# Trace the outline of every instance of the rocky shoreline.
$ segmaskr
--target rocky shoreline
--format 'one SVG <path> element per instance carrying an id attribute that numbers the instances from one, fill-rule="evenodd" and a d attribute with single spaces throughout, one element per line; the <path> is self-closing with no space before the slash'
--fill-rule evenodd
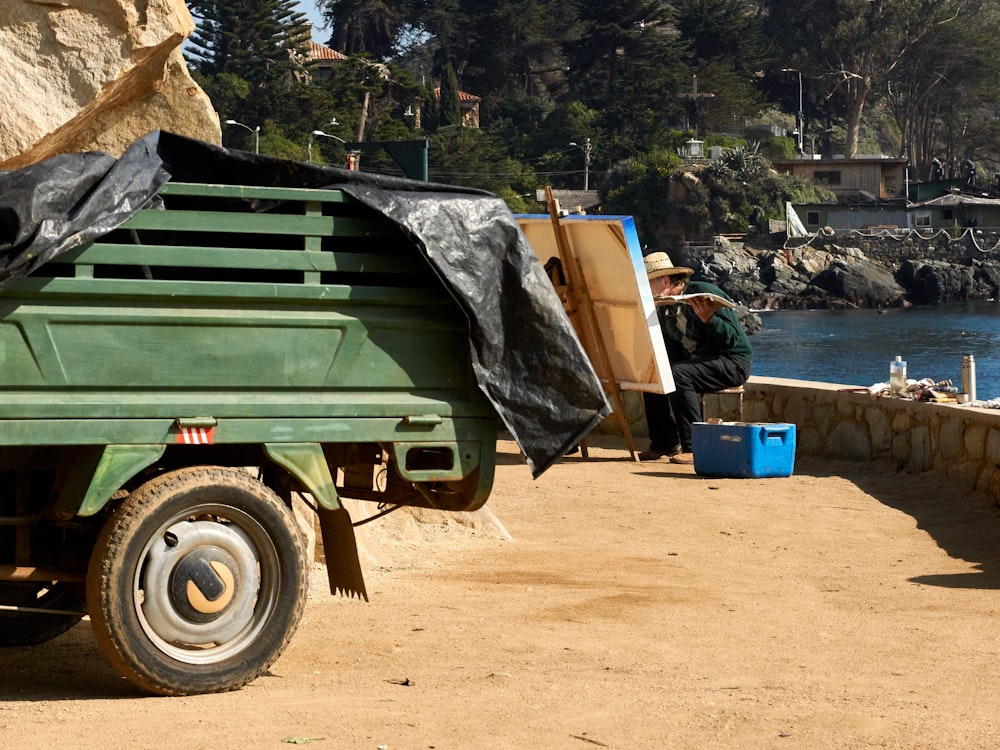
<path id="1" fill-rule="evenodd" d="M 759 331 L 759 318 L 748 311 L 788 309 L 870 309 L 1000 298 L 1000 251 L 997 236 L 968 232 L 954 238 L 942 232 L 930 237 L 914 232 L 873 237 L 854 232 L 840 235 L 803 238 L 796 247 L 789 241 L 776 248 L 764 241 L 755 246 L 749 241 L 735 242 L 719 237 L 710 245 L 684 244 L 671 254 L 675 263 L 695 269 L 694 278 L 715 284 L 748 309 L 743 315 L 749 333 Z"/>

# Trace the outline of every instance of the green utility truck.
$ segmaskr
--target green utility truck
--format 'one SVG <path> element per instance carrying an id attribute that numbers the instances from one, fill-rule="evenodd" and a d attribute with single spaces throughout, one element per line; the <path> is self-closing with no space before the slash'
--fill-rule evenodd
<path id="1" fill-rule="evenodd" d="M 100 648 L 115 668 L 143 690 L 171 696 L 239 688 L 268 669 L 289 642 L 304 609 L 310 560 L 290 509 L 293 492 L 314 505 L 320 523 L 332 590 L 367 599 L 345 497 L 371 502 L 371 515 L 406 504 L 459 512 L 481 508 L 492 490 L 498 425 L 518 428 L 490 398 L 469 319 L 419 239 L 343 189 L 166 182 L 150 201 L 109 232 L 66 250 L 4 286 L 0 301 L 0 646 L 35 645 L 62 634 L 88 614 Z M 605 413 L 599 404 L 555 449 L 562 450 Z"/>

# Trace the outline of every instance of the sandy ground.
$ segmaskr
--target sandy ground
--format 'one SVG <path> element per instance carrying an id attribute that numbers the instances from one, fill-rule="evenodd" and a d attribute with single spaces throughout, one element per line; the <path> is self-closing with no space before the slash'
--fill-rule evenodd
<path id="1" fill-rule="evenodd" d="M 323 592 L 321 570 L 303 622 L 290 647 L 269 673 L 239 692 L 184 698 L 142 697 L 112 671 L 96 649 L 86 622 L 48 645 L 0 652 L 0 748 L 279 748 L 301 743 L 320 748 L 450 749 L 455 748 L 995 748 L 1000 746 L 1000 642 L 997 624 L 1000 518 L 984 496 L 962 495 L 925 476 L 896 474 L 882 466 L 799 461 L 792 478 L 708 480 L 684 465 L 631 463 L 622 446 L 606 440 L 591 448 L 591 458 L 569 457 L 534 482 L 510 443 L 503 443 L 491 508 L 511 535 L 452 524 L 372 532 L 381 544 L 382 562 L 366 570 L 372 602 L 338 599 Z"/>

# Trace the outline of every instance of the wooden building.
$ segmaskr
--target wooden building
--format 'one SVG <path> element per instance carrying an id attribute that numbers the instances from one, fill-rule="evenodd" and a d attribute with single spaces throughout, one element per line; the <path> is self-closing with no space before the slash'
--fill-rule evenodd
<path id="1" fill-rule="evenodd" d="M 805 179 L 832 191 L 841 202 L 866 203 L 896 199 L 905 196 L 907 177 L 907 160 L 902 158 L 867 157 L 851 159 L 803 159 L 777 160 L 772 163 L 776 171 Z"/>

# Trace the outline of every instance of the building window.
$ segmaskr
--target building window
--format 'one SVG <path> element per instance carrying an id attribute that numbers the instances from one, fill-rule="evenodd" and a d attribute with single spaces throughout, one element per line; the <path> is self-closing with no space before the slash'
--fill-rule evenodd
<path id="1" fill-rule="evenodd" d="M 914 219 L 914 226 L 917 228 L 927 228 L 931 227 L 931 213 L 928 211 L 915 212 Z"/>
<path id="2" fill-rule="evenodd" d="M 819 211 L 807 211 L 806 218 L 806 224 L 810 226 L 818 226 L 820 223 L 820 215 Z"/>
<path id="3" fill-rule="evenodd" d="M 942 210 L 942 220 L 947 221 L 953 221 L 954 217 L 953 210 L 949 208 Z"/>
<path id="4" fill-rule="evenodd" d="M 840 170 L 831 170 L 829 171 L 816 171 L 814 174 L 814 183 L 822 185 L 841 185 L 841 174 Z"/>

